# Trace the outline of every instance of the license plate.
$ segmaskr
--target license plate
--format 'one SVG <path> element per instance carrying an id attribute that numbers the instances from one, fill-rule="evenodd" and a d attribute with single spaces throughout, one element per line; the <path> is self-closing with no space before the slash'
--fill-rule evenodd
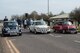
<path id="1" fill-rule="evenodd" d="M 17 33 L 10 33 L 10 35 L 17 35 Z"/>
<path id="2" fill-rule="evenodd" d="M 71 31 L 71 33 L 75 33 L 75 31 Z"/>

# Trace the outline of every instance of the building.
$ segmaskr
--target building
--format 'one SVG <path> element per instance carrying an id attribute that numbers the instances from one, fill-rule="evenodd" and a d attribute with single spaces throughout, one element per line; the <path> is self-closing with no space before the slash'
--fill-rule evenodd
<path id="1" fill-rule="evenodd" d="M 73 21 L 71 22 L 75 25 L 77 25 L 77 21 L 74 20 L 70 18 L 69 13 L 65 13 L 65 14 L 58 15 L 54 17 L 50 17 L 51 23 L 50 21 L 50 25 L 53 25 L 55 23 L 53 22 L 60 21 L 69 21 L 67 20 Z"/>
<path id="2" fill-rule="evenodd" d="M 69 20 L 70 20 L 69 14 L 67 13 L 59 15 L 58 15 L 54 17 L 51 17 L 50 20 L 57 21 Z"/>

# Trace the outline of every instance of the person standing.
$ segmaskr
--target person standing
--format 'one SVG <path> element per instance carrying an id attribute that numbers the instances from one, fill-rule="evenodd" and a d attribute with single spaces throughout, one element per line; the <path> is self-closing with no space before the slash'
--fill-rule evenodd
<path id="1" fill-rule="evenodd" d="M 27 24 L 27 20 L 25 20 L 27 19 L 23 20 L 23 27 L 26 28 Z"/>
<path id="2" fill-rule="evenodd" d="M 8 21 L 8 19 L 6 15 L 3 21 Z"/>

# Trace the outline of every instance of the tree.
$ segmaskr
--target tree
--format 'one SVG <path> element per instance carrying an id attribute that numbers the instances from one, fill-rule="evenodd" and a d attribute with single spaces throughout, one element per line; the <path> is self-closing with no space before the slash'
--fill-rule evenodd
<path id="1" fill-rule="evenodd" d="M 11 21 L 12 20 L 19 18 L 19 16 L 17 15 L 12 15 L 11 17 Z"/>
<path id="2" fill-rule="evenodd" d="M 79 24 L 80 20 L 80 8 L 75 8 L 72 12 L 71 10 L 70 16 L 72 19 L 78 21 Z"/>
<path id="3" fill-rule="evenodd" d="M 29 17 L 33 19 L 38 19 L 39 16 L 37 12 L 35 11 L 33 11 L 30 15 Z"/>
<path id="4" fill-rule="evenodd" d="M 52 12 L 50 12 L 49 15 L 49 17 L 53 17 L 54 16 Z"/>
<path id="5" fill-rule="evenodd" d="M 45 20 L 49 19 L 47 18 L 49 17 L 45 14 L 41 13 L 40 18 L 41 16 L 41 20 L 43 18 Z"/>
<path id="6" fill-rule="evenodd" d="M 62 10 L 59 15 L 65 14 L 64 10 L 63 12 Z"/>

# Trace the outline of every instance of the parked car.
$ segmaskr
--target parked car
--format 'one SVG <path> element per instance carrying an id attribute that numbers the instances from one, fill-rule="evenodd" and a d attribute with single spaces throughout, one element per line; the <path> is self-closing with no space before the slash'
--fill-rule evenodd
<path id="1" fill-rule="evenodd" d="M 31 32 L 38 33 L 36 32 L 45 33 L 50 33 L 50 28 L 46 23 L 45 21 L 37 20 L 35 21 L 33 21 L 32 25 L 29 26 L 30 33 Z"/>
<path id="2" fill-rule="evenodd" d="M 69 21 L 59 21 L 61 22 L 56 22 L 53 27 L 54 32 L 60 32 L 64 33 L 68 32 L 69 33 L 77 33 L 77 27 L 74 25 Z"/>
<path id="3" fill-rule="evenodd" d="M 2 36 L 11 35 L 22 35 L 21 29 L 17 22 L 13 21 L 4 21 L 2 31 Z"/>

